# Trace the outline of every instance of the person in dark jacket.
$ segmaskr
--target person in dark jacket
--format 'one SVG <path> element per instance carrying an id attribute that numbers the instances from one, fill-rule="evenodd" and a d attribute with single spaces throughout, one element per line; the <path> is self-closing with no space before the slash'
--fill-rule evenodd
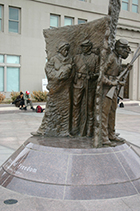
<path id="1" fill-rule="evenodd" d="M 23 95 L 23 92 L 20 92 L 20 96 L 19 94 L 14 102 L 12 102 L 13 105 L 14 103 L 16 107 L 19 107 L 19 109 L 23 109 L 25 106 Z"/>

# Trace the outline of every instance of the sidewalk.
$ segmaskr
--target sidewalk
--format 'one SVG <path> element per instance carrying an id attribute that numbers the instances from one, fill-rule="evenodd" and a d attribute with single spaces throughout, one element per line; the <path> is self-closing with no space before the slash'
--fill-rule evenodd
<path id="1" fill-rule="evenodd" d="M 38 197 L 34 197 L 17 193 L 4 188 L 0 186 L 0 210 L 3 211 L 48 211 L 46 210 L 53 211 L 109 211 L 140 211 L 140 197 L 139 193 L 130 197 L 126 197 L 110 199 L 103 200 L 73 201 L 66 201 L 56 200 Z M 2 105 L 1 103 L 0 108 L 0 165 L 16 150 L 31 136 L 31 132 L 37 130 L 40 125 L 43 115 L 43 113 L 37 113 L 31 110 L 29 107 L 27 111 L 22 111 L 12 105 Z M 119 132 L 121 137 L 125 138 L 131 145 L 134 150 L 140 155 L 140 101 L 131 101 L 123 100 L 124 108 L 118 107 L 117 111 L 116 122 L 116 128 L 117 132 Z M 5 199 L 15 199 L 19 202 L 17 204 L 9 205 L 4 204 Z M 45 103 L 39 105 L 45 108 Z M 34 104 L 34 108 L 35 107 L 39 104 Z"/>
<path id="2" fill-rule="evenodd" d="M 19 112 L 19 108 L 15 107 L 15 105 L 13 104 L 0 104 L 0 113 L 3 113 L 5 111 L 12 112 L 10 111 Z M 37 102 L 33 103 L 34 108 L 38 107 L 36 106 L 39 105 L 44 109 L 46 104 L 45 102 L 44 102 Z M 27 111 L 27 113 L 30 109 L 30 106 L 28 106 Z"/>
<path id="3" fill-rule="evenodd" d="M 19 147 L 23 144 L 25 140 L 31 136 L 30 132 L 37 130 L 41 123 L 42 117 L 43 117 L 43 113 L 37 113 L 31 110 L 29 106 L 27 111 L 21 110 L 18 109 L 18 108 L 11 104 L 0 104 L 0 115 L 1 119 L 0 126 L 0 165 Z M 121 135 L 123 137 L 128 141 L 133 144 L 139 147 L 140 147 L 140 101 L 133 101 L 125 100 L 123 101 L 124 105 L 124 108 L 119 108 L 119 106 L 117 110 L 116 123 L 116 129 Z M 41 105 L 43 109 L 44 107 L 45 109 L 45 102 L 41 103 L 34 103 L 34 107 L 35 109 L 37 105 Z"/>
<path id="4" fill-rule="evenodd" d="M 35 113 L 37 112 L 31 110 L 29 106 L 28 105 L 27 111 L 23 110 L 21 110 L 13 105 L 11 104 L 0 104 L 0 120 L 1 118 L 0 125 L 0 165 L 17 149 L 31 136 L 30 132 L 35 131 L 36 131 L 40 124 L 44 113 Z M 37 105 L 41 105 L 42 108 L 45 108 L 45 103 L 33 103 L 35 109 Z"/>
<path id="5" fill-rule="evenodd" d="M 138 106 L 139 105 L 140 107 L 140 101 L 136 101 L 132 100 L 134 101 L 128 99 L 124 99 L 122 102 L 123 102 L 125 106 Z M 121 100 L 119 101 L 121 102 Z"/>

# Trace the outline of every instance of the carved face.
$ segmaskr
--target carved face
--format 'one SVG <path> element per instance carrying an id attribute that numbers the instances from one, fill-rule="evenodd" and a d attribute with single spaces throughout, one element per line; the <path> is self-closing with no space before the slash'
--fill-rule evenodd
<path id="1" fill-rule="evenodd" d="M 65 58 L 68 54 L 69 49 L 65 47 L 61 49 L 60 52 Z"/>
<path id="2" fill-rule="evenodd" d="M 130 52 L 130 50 L 129 46 L 123 46 L 121 45 L 117 47 L 116 50 L 116 51 L 118 54 L 119 55 L 124 59 L 126 59 L 128 56 Z"/>

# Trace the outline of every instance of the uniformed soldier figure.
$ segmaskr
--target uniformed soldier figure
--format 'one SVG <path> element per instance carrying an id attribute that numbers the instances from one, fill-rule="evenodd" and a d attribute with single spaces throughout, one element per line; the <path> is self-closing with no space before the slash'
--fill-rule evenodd
<path id="1" fill-rule="evenodd" d="M 47 87 L 49 91 L 48 95 L 47 96 L 46 108 L 45 112 L 41 125 L 37 131 L 30 134 L 34 135 L 43 135 L 45 134 L 51 136 L 49 135 L 55 136 L 60 135 L 64 136 L 69 135 L 69 97 L 69 87 L 71 86 L 72 70 L 73 63 L 72 62 L 72 58 L 68 55 L 70 47 L 69 43 L 65 42 L 60 42 L 57 48 L 57 54 L 51 58 L 50 58 L 46 64 L 45 71 L 48 79 L 48 83 Z"/>
<path id="2" fill-rule="evenodd" d="M 115 48 L 110 55 L 109 54 L 108 60 L 105 66 L 105 69 L 103 81 L 103 99 L 102 118 L 102 130 L 103 144 L 112 145 L 111 141 L 123 141 L 125 140 L 121 138 L 116 135 L 115 130 L 115 118 L 117 105 L 118 89 L 120 85 L 124 85 L 124 81 L 118 81 L 117 77 L 120 75 L 122 69 L 121 67 L 122 63 L 122 59 L 126 59 L 130 53 L 130 49 L 128 45 L 128 41 L 123 39 L 119 39 L 115 44 Z M 108 97 L 107 95 L 112 86 L 116 86 L 116 88 L 114 92 L 113 93 L 112 97 Z"/>
<path id="3" fill-rule="evenodd" d="M 89 137 L 93 136 L 94 106 L 94 102 L 96 86 L 96 82 L 98 77 L 99 65 L 98 56 L 94 53 L 92 52 L 93 44 L 89 40 L 85 40 L 81 45 L 81 47 L 82 53 L 75 56 L 74 60 L 75 68 L 75 76 L 73 86 L 73 104 L 72 125 L 72 135 L 78 135 L 83 136 L 87 135 Z M 84 112 L 85 117 L 83 125 L 81 125 L 81 117 L 83 114 L 81 110 L 82 103 L 83 101 L 83 97 L 85 97 Z"/>
<path id="4" fill-rule="evenodd" d="M 58 47 L 58 51 L 57 49 L 58 54 L 57 54 L 48 61 L 48 63 L 46 63 L 46 66 L 45 71 L 48 79 L 48 83 L 50 81 L 52 82 L 47 84 L 49 85 L 48 86 L 47 88 L 50 90 L 50 88 L 51 84 L 56 82 L 58 87 L 59 87 L 59 85 L 58 81 L 60 80 L 64 80 L 68 78 L 69 78 L 70 74 L 71 74 L 72 66 L 72 58 L 69 58 L 68 55 L 69 50 L 70 46 L 69 43 L 64 42 L 60 42 L 59 46 Z M 53 85 L 54 87 L 54 84 Z"/>

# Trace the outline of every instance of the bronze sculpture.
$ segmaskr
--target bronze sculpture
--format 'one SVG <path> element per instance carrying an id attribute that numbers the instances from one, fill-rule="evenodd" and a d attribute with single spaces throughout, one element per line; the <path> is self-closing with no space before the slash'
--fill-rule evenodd
<path id="1" fill-rule="evenodd" d="M 115 48 L 108 57 L 108 61 L 106 64 L 104 72 L 103 83 L 103 99 L 102 118 L 102 126 L 103 140 L 103 144 L 113 145 L 110 141 L 123 141 L 125 140 L 119 137 L 115 134 L 115 116 L 117 105 L 117 100 L 119 89 L 119 85 L 124 85 L 124 82 L 117 79 L 117 77 L 120 73 L 121 69 L 121 64 L 122 58 L 126 59 L 130 53 L 130 49 L 126 40 L 122 39 L 119 40 L 115 42 Z M 112 86 L 116 86 L 116 89 L 114 89 L 114 92 L 109 95 L 109 91 Z"/>
<path id="2" fill-rule="evenodd" d="M 45 70 L 48 80 L 48 85 L 47 87 L 49 91 L 48 98 L 47 100 L 45 113 L 40 127 L 39 128 L 37 132 L 33 133 L 33 135 L 42 135 L 47 134 L 48 136 L 67 135 L 69 124 L 69 115 L 70 111 L 69 104 L 70 92 L 72 69 L 72 58 L 69 58 L 69 54 L 68 56 L 70 45 L 66 42 L 62 42 L 58 45 L 57 50 L 57 54 L 50 59 L 46 64 Z"/>
<path id="3" fill-rule="evenodd" d="M 99 59 L 97 55 L 93 52 L 92 51 L 92 45 L 93 45 L 88 39 L 81 43 L 82 53 L 75 56 L 74 60 L 75 68 L 75 75 L 73 83 L 73 97 L 72 101 L 73 103 L 73 107 L 72 112 L 73 110 L 72 117 L 72 130 L 71 134 L 74 135 L 78 135 L 92 137 L 93 133 L 94 110 L 94 102 L 96 86 L 96 82 L 99 74 Z M 81 111 L 82 101 L 85 96 L 85 109 L 84 107 L 85 117 L 83 125 L 82 123 L 82 128 L 80 127 L 81 125 L 81 119 L 82 113 Z"/>
<path id="4" fill-rule="evenodd" d="M 66 136 L 70 138 L 76 137 L 80 138 L 84 136 L 92 137 L 94 147 L 101 147 L 105 145 L 113 146 L 117 145 L 111 141 L 122 142 L 125 140 L 116 135 L 115 130 L 115 119 L 117 100 L 117 96 L 120 94 L 118 88 L 124 85 L 125 81 L 123 77 L 132 68 L 132 65 L 129 65 L 126 72 L 122 74 L 121 71 L 121 60 L 126 59 L 131 51 L 126 40 L 122 39 L 115 42 L 117 24 L 121 5 L 119 0 L 110 0 L 109 7 L 108 16 L 85 24 L 64 27 L 53 29 L 44 30 L 44 35 L 46 43 L 46 49 L 48 60 L 46 64 L 45 71 L 48 78 L 48 86 L 49 92 L 46 105 L 46 110 L 40 127 L 33 135 L 60 136 Z"/>
<path id="5" fill-rule="evenodd" d="M 104 199 L 133 196 L 139 193 L 140 167 L 140 158 L 133 150 L 133 145 L 125 144 L 122 141 L 115 133 L 115 124 L 116 102 L 117 95 L 122 96 L 122 88 L 134 61 L 140 54 L 140 45 L 129 65 L 123 71 L 121 68 L 121 60 L 126 59 L 131 51 L 126 40 L 120 39 L 115 43 L 115 33 L 120 5 L 120 0 L 110 0 L 109 12 L 109 16 L 86 24 L 44 30 L 44 35 L 46 43 L 46 49 L 48 62 L 46 63 L 45 70 L 48 80 L 48 87 L 49 91 L 44 116 L 40 127 L 33 135 L 43 136 L 41 137 L 30 137 L 2 166 L 0 170 L 1 177 L 0 182 L 2 186 L 14 191 L 24 194 L 46 198 L 47 202 L 51 201 L 49 208 L 57 201 L 56 207 L 61 200 L 61 207 L 67 210 L 67 202 L 86 201 L 90 200 Z M 115 149 L 109 148 L 93 149 L 93 147 L 99 147 L 114 146 L 117 144 L 123 144 L 119 146 Z M 71 209 L 71 203 L 69 203 Z"/>

